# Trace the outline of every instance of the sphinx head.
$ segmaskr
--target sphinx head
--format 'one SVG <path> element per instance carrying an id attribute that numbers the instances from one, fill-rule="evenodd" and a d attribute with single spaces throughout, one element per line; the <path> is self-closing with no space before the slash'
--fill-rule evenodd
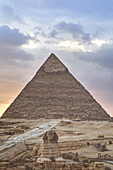
<path id="1" fill-rule="evenodd" d="M 58 136 L 54 130 L 49 130 L 51 131 L 47 131 L 44 135 L 43 139 L 44 143 L 57 143 L 58 139 Z"/>

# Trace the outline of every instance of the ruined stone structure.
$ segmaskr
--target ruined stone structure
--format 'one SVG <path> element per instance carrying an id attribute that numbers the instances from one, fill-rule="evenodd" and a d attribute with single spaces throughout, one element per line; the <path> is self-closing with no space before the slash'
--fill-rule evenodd
<path id="1" fill-rule="evenodd" d="M 64 64 L 53 54 L 52 53 L 49 57 L 41 67 L 33 78 L 25 87 L 5 112 L 2 117 L 3 118 L 25 118 L 29 119 L 50 118 L 62 118 L 75 119 L 77 118 L 85 120 L 106 120 L 110 119 L 110 117 L 106 112 L 95 100 L 85 88 L 72 76 Z"/>

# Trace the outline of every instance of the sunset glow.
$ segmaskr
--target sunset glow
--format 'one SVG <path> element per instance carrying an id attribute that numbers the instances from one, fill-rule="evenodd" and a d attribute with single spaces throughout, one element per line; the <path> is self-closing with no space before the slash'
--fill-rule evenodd
<path id="1" fill-rule="evenodd" d="M 9 106 L 11 104 L 1 104 L 0 107 L 0 118 L 2 115 Z"/>

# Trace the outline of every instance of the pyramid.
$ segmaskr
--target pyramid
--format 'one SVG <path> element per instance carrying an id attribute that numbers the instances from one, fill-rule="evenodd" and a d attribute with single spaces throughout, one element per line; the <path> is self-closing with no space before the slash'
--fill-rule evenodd
<path id="1" fill-rule="evenodd" d="M 14 101 L 4 113 L 1 118 L 9 118 L 36 119 L 43 118 L 48 119 L 53 118 L 57 119 L 64 118 L 73 119 L 94 120 L 107 120 L 111 118 L 101 106 L 91 95 L 73 76 L 68 70 L 66 66 L 53 54 L 51 54 L 41 67 L 33 78 L 25 87 L 20 93 Z"/>

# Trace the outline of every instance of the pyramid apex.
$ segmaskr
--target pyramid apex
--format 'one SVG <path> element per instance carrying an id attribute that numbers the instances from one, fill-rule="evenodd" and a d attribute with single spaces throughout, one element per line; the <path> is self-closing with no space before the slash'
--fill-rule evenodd
<path id="1" fill-rule="evenodd" d="M 57 56 L 53 53 L 51 53 L 50 56 L 52 56 L 52 55 L 56 57 Z"/>
<path id="2" fill-rule="evenodd" d="M 49 57 L 47 59 L 42 66 L 42 68 L 43 68 L 45 72 L 63 72 L 67 70 L 67 68 L 58 58 L 54 53 L 51 53 Z"/>
<path id="3" fill-rule="evenodd" d="M 61 62 L 57 56 L 53 53 L 51 53 L 49 57 L 48 56 L 47 60 L 50 58 L 56 59 L 55 58 L 59 60 L 59 62 Z M 63 64 L 63 63 L 62 62 L 62 64 Z"/>

